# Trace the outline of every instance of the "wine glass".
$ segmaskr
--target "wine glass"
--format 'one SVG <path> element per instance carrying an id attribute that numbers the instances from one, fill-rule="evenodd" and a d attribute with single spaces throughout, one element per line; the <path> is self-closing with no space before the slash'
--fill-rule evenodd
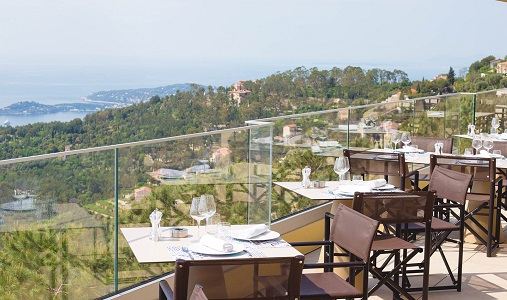
<path id="1" fill-rule="evenodd" d="M 475 153 L 478 154 L 479 152 L 479 150 L 482 146 L 482 140 L 480 136 L 481 135 L 474 135 L 474 137 L 472 141 L 472 147 L 477 150 L 476 151 Z"/>
<path id="2" fill-rule="evenodd" d="M 401 139 L 401 137 L 400 132 L 396 131 L 393 131 L 391 134 L 391 141 L 394 145 L 394 150 L 396 150 L 398 142 L 399 143 Z"/>
<path id="3" fill-rule="evenodd" d="M 410 132 L 402 132 L 401 139 L 402 144 L 403 142 L 405 149 L 411 141 Z"/>
<path id="4" fill-rule="evenodd" d="M 349 160 L 348 157 L 338 157 L 335 162 L 334 166 L 334 170 L 339 176 L 339 180 L 342 181 L 344 180 L 344 175 L 350 168 Z"/>
<path id="5" fill-rule="evenodd" d="M 316 140 L 319 136 L 320 132 L 319 133 L 319 128 L 315 127 L 312 127 L 310 135 L 310 137 L 313 142 L 312 144 L 313 144 L 317 143 L 315 142 Z"/>
<path id="6" fill-rule="evenodd" d="M 195 197 L 191 199 L 193 200 L 192 201 L 190 209 L 190 215 L 193 219 L 197 221 L 198 229 L 198 237 L 200 237 L 200 221 L 206 218 L 209 213 L 209 211 L 206 205 L 203 205 L 204 201 L 201 200 L 201 197 Z"/>
<path id="7" fill-rule="evenodd" d="M 493 129 L 491 133 L 494 134 L 498 134 L 498 129 L 500 126 L 500 125 L 499 121 L 497 117 L 493 117 L 491 123 Z"/>
<path id="8" fill-rule="evenodd" d="M 202 205 L 207 212 L 206 214 L 206 218 L 207 218 L 215 214 L 216 212 L 216 206 L 213 195 L 207 194 L 203 195 L 201 195 L 200 204 L 201 205 Z"/>
<path id="9" fill-rule="evenodd" d="M 484 140 L 483 142 L 483 146 L 487 151 L 489 154 L 489 150 L 493 148 L 493 140 L 491 136 L 487 136 Z"/>

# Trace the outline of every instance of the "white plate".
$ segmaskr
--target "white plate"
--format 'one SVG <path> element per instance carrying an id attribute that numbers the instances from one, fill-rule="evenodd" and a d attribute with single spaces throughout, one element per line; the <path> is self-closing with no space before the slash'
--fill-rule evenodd
<path id="1" fill-rule="evenodd" d="M 339 191 L 341 192 L 335 191 L 334 190 L 333 195 L 338 196 L 342 196 L 353 197 L 355 193 L 356 192 Z"/>
<path id="2" fill-rule="evenodd" d="M 245 249 L 243 245 L 237 244 L 233 244 L 233 251 L 229 252 L 225 252 L 216 250 L 212 248 L 206 246 L 200 243 L 195 243 L 197 244 L 192 244 L 188 246 L 188 249 L 193 252 L 208 255 L 227 255 L 236 254 L 243 251 Z"/>
<path id="3" fill-rule="evenodd" d="M 387 190 L 394 189 L 397 187 L 391 184 L 385 184 L 385 185 L 378 187 L 372 188 L 375 190 Z"/>
<path id="4" fill-rule="evenodd" d="M 235 237 L 233 232 L 232 234 L 232 237 L 239 240 L 254 241 L 265 241 L 275 239 L 279 237 L 280 237 L 280 233 L 279 233 L 275 231 L 267 231 L 261 234 L 250 238 L 245 238 Z"/>

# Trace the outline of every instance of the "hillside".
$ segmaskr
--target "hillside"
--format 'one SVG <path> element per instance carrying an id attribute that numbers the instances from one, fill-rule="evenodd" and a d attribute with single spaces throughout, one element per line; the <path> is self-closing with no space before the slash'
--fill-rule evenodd
<path id="1" fill-rule="evenodd" d="M 83 100 L 88 101 L 106 102 L 111 103 L 120 104 L 133 104 L 148 100 L 152 97 L 157 95 L 161 97 L 176 94 L 178 91 L 183 92 L 190 91 L 193 84 L 189 83 L 182 84 L 172 84 L 170 85 L 152 88 L 143 88 L 119 90 L 99 91 L 86 96 Z"/>

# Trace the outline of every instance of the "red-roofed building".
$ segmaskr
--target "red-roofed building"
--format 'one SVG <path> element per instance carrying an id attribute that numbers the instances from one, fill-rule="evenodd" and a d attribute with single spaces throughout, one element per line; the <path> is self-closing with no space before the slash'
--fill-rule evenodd
<path id="1" fill-rule="evenodd" d="M 152 189 L 148 187 L 140 187 L 142 188 L 135 189 L 134 192 L 134 197 L 136 201 L 140 201 L 144 199 L 146 197 L 150 195 L 152 191 Z"/>
<path id="2" fill-rule="evenodd" d="M 236 103 L 237 106 L 239 106 L 244 98 L 252 92 L 249 90 L 244 89 L 243 85 L 244 81 L 245 80 L 239 80 L 238 82 L 232 85 L 233 89 L 233 90 L 229 92 L 229 93 L 232 98 Z"/>

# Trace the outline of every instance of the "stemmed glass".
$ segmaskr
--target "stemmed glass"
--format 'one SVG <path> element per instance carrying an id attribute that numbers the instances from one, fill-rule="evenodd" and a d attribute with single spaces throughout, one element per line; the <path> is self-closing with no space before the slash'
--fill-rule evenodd
<path id="1" fill-rule="evenodd" d="M 497 117 L 493 117 L 491 123 L 493 129 L 491 133 L 494 134 L 498 134 L 498 129 L 500 126 L 500 125 L 499 121 Z"/>
<path id="2" fill-rule="evenodd" d="M 310 135 L 310 137 L 313 142 L 312 144 L 315 144 L 316 143 L 316 139 L 319 137 L 320 131 L 319 133 L 319 128 L 317 127 L 312 127 Z"/>
<path id="3" fill-rule="evenodd" d="M 338 157 L 335 162 L 334 166 L 334 170 L 339 176 L 339 180 L 342 181 L 344 180 L 344 175 L 350 168 L 349 160 L 348 157 Z"/>
<path id="4" fill-rule="evenodd" d="M 489 150 L 493 148 L 493 140 L 491 136 L 487 136 L 484 140 L 483 142 L 483 146 L 487 151 L 489 154 Z"/>
<path id="5" fill-rule="evenodd" d="M 394 144 L 394 150 L 396 150 L 398 142 L 399 143 L 401 139 L 401 137 L 400 132 L 396 131 L 393 131 L 391 134 L 391 142 L 395 143 Z"/>
<path id="6" fill-rule="evenodd" d="M 206 216 L 206 218 L 210 217 L 216 213 L 216 206 L 213 195 L 207 194 L 203 195 L 201 195 L 201 205 L 203 205 L 205 206 L 207 211 Z"/>
<path id="7" fill-rule="evenodd" d="M 404 145 L 405 149 L 411 141 L 410 133 L 408 132 L 403 132 L 401 136 L 401 141 Z"/>
<path id="8" fill-rule="evenodd" d="M 480 135 L 474 135 L 474 137 L 472 141 L 472 147 L 477 151 L 474 153 L 478 154 L 479 152 L 479 150 L 482 146 L 482 141 Z"/>
<path id="9" fill-rule="evenodd" d="M 210 212 L 208 206 L 206 205 L 206 201 L 202 200 L 204 199 L 200 197 L 194 197 L 191 204 L 190 211 L 190 215 L 193 219 L 197 221 L 198 229 L 198 237 L 200 237 L 200 221 L 204 219 L 208 216 Z"/>

